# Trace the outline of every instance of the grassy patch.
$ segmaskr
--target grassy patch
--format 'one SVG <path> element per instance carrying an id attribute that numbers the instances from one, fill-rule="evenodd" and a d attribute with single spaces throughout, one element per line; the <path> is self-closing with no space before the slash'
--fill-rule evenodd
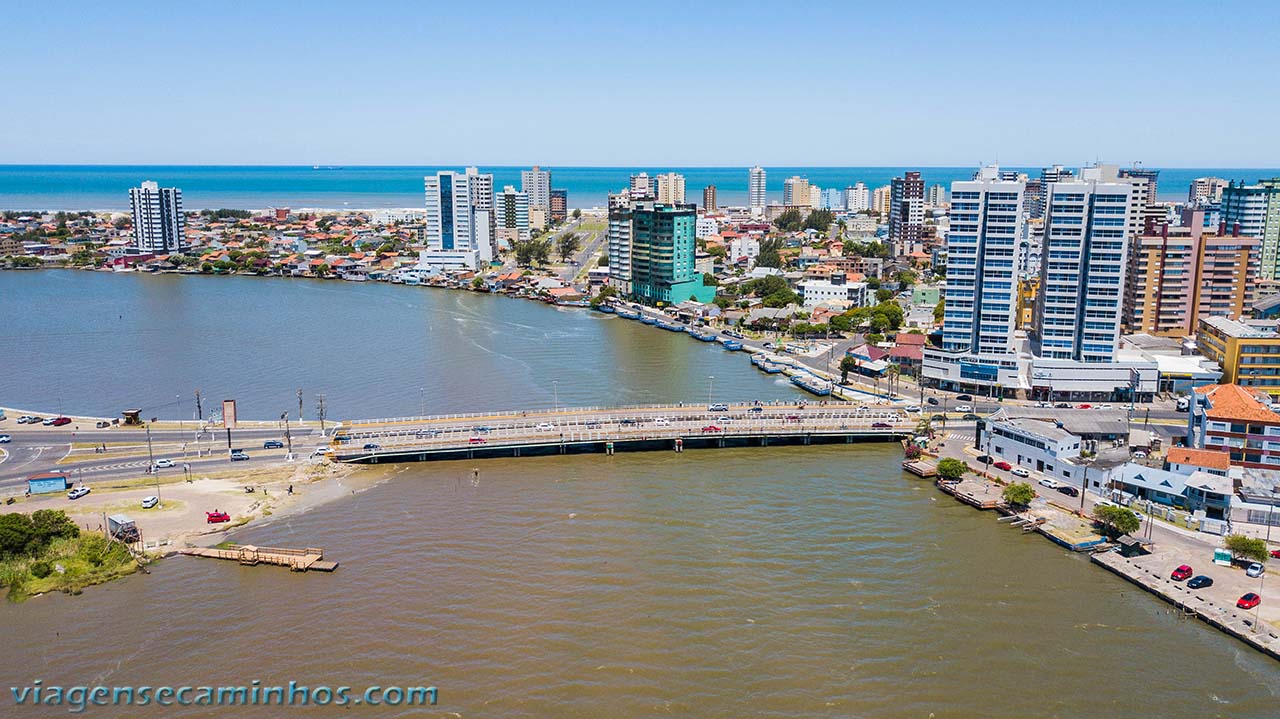
<path id="1" fill-rule="evenodd" d="M 0 561 L 0 583 L 8 587 L 8 600 L 19 602 L 38 594 L 56 591 L 78 594 L 86 587 L 112 580 L 133 573 L 139 566 L 122 543 L 107 541 L 100 534 L 84 534 L 78 537 L 55 540 L 36 557 L 17 557 Z"/>

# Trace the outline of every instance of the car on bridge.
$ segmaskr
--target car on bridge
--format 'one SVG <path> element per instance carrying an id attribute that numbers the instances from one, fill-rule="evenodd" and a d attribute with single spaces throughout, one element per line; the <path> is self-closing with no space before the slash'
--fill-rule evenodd
<path id="1" fill-rule="evenodd" d="M 892 424 L 884 422 L 874 422 L 871 426 L 878 429 L 888 428 L 892 428 Z"/>
<path id="2" fill-rule="evenodd" d="M 729 411 L 729 405 L 722 403 L 713 403 L 708 406 L 708 411 L 713 412 L 725 412 Z"/>
<path id="3" fill-rule="evenodd" d="M 332 454 L 332 448 L 327 446 L 319 446 L 314 449 L 310 457 L 317 457 L 326 456 Z"/>
<path id="4" fill-rule="evenodd" d="M 703 426 L 702 431 L 704 433 L 713 433 L 724 432 L 723 428 L 716 425 Z"/>
<path id="5" fill-rule="evenodd" d="M 91 488 L 85 486 L 81 486 L 72 489 L 68 493 L 68 499 L 72 500 L 76 500 L 87 495 L 91 492 Z"/>
<path id="6" fill-rule="evenodd" d="M 488 443 L 486 439 L 482 437 L 475 437 L 473 436 L 468 439 L 469 444 L 481 444 Z"/>
<path id="7" fill-rule="evenodd" d="M 555 429 L 555 425 L 551 423 L 544 422 L 536 425 L 535 429 L 538 431 L 552 431 Z"/>
<path id="8" fill-rule="evenodd" d="M 415 432 L 415 436 L 420 439 L 425 438 L 431 438 L 439 436 L 442 434 L 440 430 L 434 429 L 424 429 Z"/>
<path id="9" fill-rule="evenodd" d="M 670 426 L 671 424 L 670 420 L 665 417 L 657 417 L 653 419 L 653 423 L 657 426 Z"/>
<path id="10" fill-rule="evenodd" d="M 267 440 L 263 442 L 263 449 L 277 449 L 284 448 L 284 443 L 278 440 Z"/>
<path id="11" fill-rule="evenodd" d="M 493 428 L 489 426 L 479 426 L 474 428 L 474 431 L 478 433 L 484 434 L 492 432 Z"/>
<path id="12" fill-rule="evenodd" d="M 763 413 L 763 407 L 757 406 L 753 406 L 746 411 L 753 413 Z"/>
<path id="13" fill-rule="evenodd" d="M 374 443 L 366 443 L 363 447 L 364 450 L 377 450 L 381 448 L 380 444 Z"/>

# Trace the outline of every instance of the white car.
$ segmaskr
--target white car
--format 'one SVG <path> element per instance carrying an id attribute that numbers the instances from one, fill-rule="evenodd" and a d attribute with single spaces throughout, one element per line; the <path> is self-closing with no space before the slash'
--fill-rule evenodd
<path id="1" fill-rule="evenodd" d="M 143 498 L 141 502 L 141 507 L 144 509 L 149 509 L 157 506 L 159 502 L 159 497 L 152 495 Z"/>
<path id="2" fill-rule="evenodd" d="M 554 424 L 544 422 L 539 424 L 535 426 L 537 431 L 552 431 L 556 428 Z"/>
<path id="3" fill-rule="evenodd" d="M 156 461 L 153 466 L 153 469 L 157 469 L 170 468 L 175 466 L 173 459 L 163 458 Z"/>
<path id="4" fill-rule="evenodd" d="M 1106 403 L 1096 405 L 1095 409 L 1100 409 L 1109 410 L 1114 408 L 1112 404 Z"/>
<path id="5" fill-rule="evenodd" d="M 953 411 L 958 412 L 965 413 L 969 413 L 973 411 L 972 405 L 962 404 L 963 405 L 958 405 L 953 408 Z"/>
<path id="6" fill-rule="evenodd" d="M 57 417 L 50 417 L 45 419 L 40 423 L 44 426 L 53 426 L 54 422 L 56 421 Z"/>
<path id="7" fill-rule="evenodd" d="M 904 407 L 904 411 L 910 413 L 918 413 L 922 411 L 921 407 L 917 405 L 912 405 Z"/>
<path id="8" fill-rule="evenodd" d="M 1059 482 L 1051 478 L 1043 478 L 1038 481 L 1038 484 L 1047 488 L 1056 490 L 1060 486 Z"/>
<path id="9" fill-rule="evenodd" d="M 671 424 L 670 420 L 664 417 L 658 417 L 653 419 L 653 423 L 657 426 L 670 426 Z"/>
<path id="10" fill-rule="evenodd" d="M 11 435 L 7 434 L 0 434 L 0 443 L 11 443 Z"/>
<path id="11" fill-rule="evenodd" d="M 332 448 L 328 446 L 319 446 L 314 449 L 311 455 L 313 457 L 324 456 L 332 454 Z"/>
<path id="12" fill-rule="evenodd" d="M 1246 576 L 1253 578 L 1257 578 L 1261 576 L 1265 573 L 1265 567 L 1260 563 L 1254 562 L 1249 565 L 1246 570 Z"/>
<path id="13" fill-rule="evenodd" d="M 1022 467 L 1015 467 L 1009 471 L 1014 475 L 1020 477 L 1026 478 L 1030 476 L 1030 471 Z"/>
<path id="14" fill-rule="evenodd" d="M 1142 459 L 1148 456 L 1146 451 L 1141 450 L 1137 450 L 1132 453 L 1133 458 L 1138 459 Z"/>
<path id="15" fill-rule="evenodd" d="M 71 489 L 68 493 L 68 499 L 75 500 L 87 495 L 90 493 L 91 489 L 85 486 L 82 486 Z"/>
<path id="16" fill-rule="evenodd" d="M 30 415 L 21 415 L 17 420 L 17 424 L 27 424 L 35 422 L 39 420 L 35 417 Z"/>

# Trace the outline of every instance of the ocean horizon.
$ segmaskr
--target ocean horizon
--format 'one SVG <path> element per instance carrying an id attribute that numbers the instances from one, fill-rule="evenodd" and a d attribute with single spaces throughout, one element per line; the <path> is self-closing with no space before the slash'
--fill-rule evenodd
<path id="1" fill-rule="evenodd" d="M 423 205 L 423 176 L 445 169 L 462 170 L 463 166 L 365 166 L 197 165 L 0 165 L 0 210 L 79 210 L 127 211 L 129 189 L 148 179 L 182 189 L 185 209 L 263 209 L 269 207 L 316 208 L 341 210 L 416 207 Z M 716 185 L 718 202 L 722 206 L 746 205 L 749 167 L 542 167 L 552 172 L 552 188 L 567 190 L 569 208 L 604 207 L 608 193 L 625 188 L 632 172 L 677 172 L 685 176 L 686 200 L 701 204 L 703 187 Z M 766 167 L 769 201 L 781 200 L 783 179 L 797 174 L 822 188 L 844 188 L 860 181 L 873 189 L 908 170 L 919 170 L 927 186 L 970 179 L 976 167 Z M 1253 182 L 1261 178 L 1280 176 L 1280 168 L 1159 168 L 1158 196 L 1161 201 L 1185 200 L 1192 179 L 1209 176 Z M 480 170 L 494 174 L 495 190 L 507 185 L 520 187 L 520 171 L 529 167 L 480 165 Z M 1040 167 L 1005 167 L 1038 176 Z"/>

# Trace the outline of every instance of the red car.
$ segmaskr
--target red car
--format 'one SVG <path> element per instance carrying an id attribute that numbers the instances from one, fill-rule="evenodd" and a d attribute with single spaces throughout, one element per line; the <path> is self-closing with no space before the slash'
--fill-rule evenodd
<path id="1" fill-rule="evenodd" d="M 1280 549 L 1276 549 L 1278 550 L 1272 550 L 1269 555 L 1273 558 L 1280 558 Z"/>
<path id="2" fill-rule="evenodd" d="M 213 512 L 206 512 L 207 519 L 207 523 L 222 523 L 229 522 L 231 518 L 227 512 L 215 511 Z"/>
<path id="3" fill-rule="evenodd" d="M 1241 609 L 1251 609 L 1257 607 L 1261 601 L 1261 597 L 1255 593 L 1251 592 L 1243 595 L 1238 601 L 1236 606 Z"/>
<path id="4" fill-rule="evenodd" d="M 1193 576 L 1193 569 L 1188 565 L 1183 564 L 1176 568 L 1171 574 L 1171 579 L 1175 581 L 1183 581 Z"/>
<path id="5" fill-rule="evenodd" d="M 469 437 L 469 444 L 482 444 L 487 442 L 486 438 L 476 437 Z"/>
<path id="6" fill-rule="evenodd" d="M 61 417 L 56 418 L 51 422 L 51 426 L 64 426 L 71 423 L 73 421 L 69 418 L 59 416 Z"/>
<path id="7" fill-rule="evenodd" d="M 1077 409 L 1081 409 L 1083 409 L 1081 410 L 1093 408 L 1092 407 L 1091 405 L 1086 403 L 1087 404 L 1081 404 L 1077 406 Z"/>
<path id="8" fill-rule="evenodd" d="M 1012 465 L 1005 461 L 998 461 L 993 464 L 993 466 L 999 469 L 1007 471 L 1012 469 Z"/>
<path id="9" fill-rule="evenodd" d="M 720 427 L 715 425 L 709 425 L 702 428 L 702 433 L 712 433 L 721 432 L 724 430 Z"/>

